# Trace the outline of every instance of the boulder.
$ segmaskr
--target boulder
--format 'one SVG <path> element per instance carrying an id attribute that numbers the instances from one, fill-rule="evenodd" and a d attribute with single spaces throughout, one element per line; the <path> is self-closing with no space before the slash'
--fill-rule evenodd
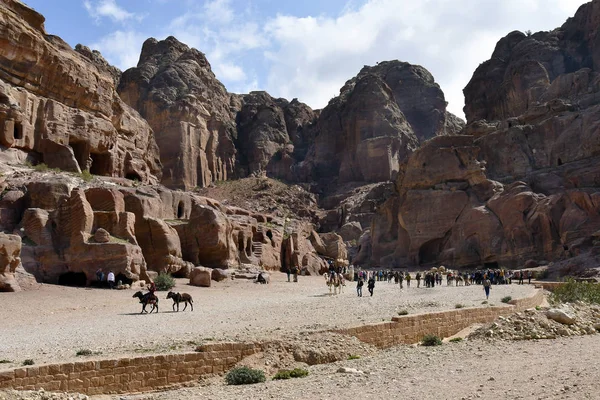
<path id="1" fill-rule="evenodd" d="M 110 236 L 109 232 L 102 228 L 100 228 L 95 231 L 94 236 L 94 241 L 97 243 L 109 243 L 110 241 Z"/>
<path id="2" fill-rule="evenodd" d="M 0 232 L 0 292 L 19 292 L 21 289 L 15 277 L 15 272 L 21 263 L 20 252 L 21 254 L 21 238 L 16 235 L 8 235 Z"/>
<path id="3" fill-rule="evenodd" d="M 570 325 L 575 324 L 576 320 L 574 316 L 564 310 L 554 308 L 547 311 L 546 314 L 547 318 L 555 321 L 565 325 Z"/>
<path id="4" fill-rule="evenodd" d="M 215 281 L 220 282 L 224 280 L 228 280 L 231 279 L 233 270 L 226 269 L 214 268 L 211 275 L 211 279 Z"/>
<path id="5" fill-rule="evenodd" d="M 360 222 L 350 222 L 345 224 L 340 228 L 338 232 L 342 239 L 347 242 L 350 241 L 355 241 L 359 239 L 363 232 Z"/>
<path id="6" fill-rule="evenodd" d="M 190 285 L 196 286 L 207 287 L 211 287 L 211 278 L 213 269 L 209 268 L 201 267 L 196 267 L 191 270 L 190 275 Z"/>

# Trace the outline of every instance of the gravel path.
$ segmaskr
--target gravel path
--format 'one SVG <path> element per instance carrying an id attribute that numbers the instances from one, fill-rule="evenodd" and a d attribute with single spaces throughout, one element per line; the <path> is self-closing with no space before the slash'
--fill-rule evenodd
<path id="1" fill-rule="evenodd" d="M 299 283 L 287 283 L 285 274 L 272 274 L 272 284 L 262 285 L 243 280 L 227 281 L 213 284 L 211 288 L 192 287 L 186 284 L 187 280 L 178 280 L 175 290 L 190 293 L 195 300 L 195 310 L 176 313 L 171 311 L 172 302 L 160 291 L 160 313 L 140 316 L 141 305 L 132 296 L 133 290 L 116 291 L 41 285 L 39 290 L 16 293 L 0 293 L 0 360 L 11 360 L 13 363 L 0 363 L 0 369 L 16 367 L 25 359 L 32 359 L 39 364 L 83 359 L 75 356 L 78 350 L 87 349 L 97 353 L 95 358 L 108 358 L 120 355 L 134 355 L 148 353 L 190 351 L 199 343 L 211 340 L 250 340 L 287 337 L 301 333 L 363 324 L 388 320 L 404 308 L 412 314 L 455 308 L 456 303 L 469 307 L 482 306 L 483 291 L 481 286 L 420 288 L 401 289 L 393 283 L 377 282 L 374 297 L 369 297 L 365 286 L 363 298 L 356 297 L 355 284 L 349 283 L 344 294 L 331 297 L 322 277 L 300 277 Z M 505 296 L 518 298 L 530 295 L 534 287 L 529 285 L 506 285 L 493 288 L 490 303 L 501 304 L 500 299 Z"/>

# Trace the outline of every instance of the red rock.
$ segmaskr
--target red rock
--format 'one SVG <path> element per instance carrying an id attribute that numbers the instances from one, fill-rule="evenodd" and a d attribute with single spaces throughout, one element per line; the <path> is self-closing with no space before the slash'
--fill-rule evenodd
<path id="1" fill-rule="evenodd" d="M 21 249 L 21 238 L 16 235 L 8 235 L 0 232 L 0 292 L 16 292 L 21 290 L 20 286 L 15 278 L 14 274 L 21 261 L 20 255 Z"/>

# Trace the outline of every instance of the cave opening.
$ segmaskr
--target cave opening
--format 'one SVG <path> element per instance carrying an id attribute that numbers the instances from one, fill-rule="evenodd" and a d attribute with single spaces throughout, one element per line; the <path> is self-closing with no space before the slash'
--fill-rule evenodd
<path id="1" fill-rule="evenodd" d="M 111 156 L 109 153 L 103 154 L 95 153 L 91 153 L 90 156 L 91 160 L 90 173 L 95 175 L 104 176 L 111 176 Z"/>
<path id="2" fill-rule="evenodd" d="M 130 172 L 126 174 L 125 178 L 129 180 L 132 180 L 142 182 L 142 180 L 138 173 L 132 172 Z"/>
<path id="3" fill-rule="evenodd" d="M 129 278 L 125 275 L 122 273 L 118 273 L 115 277 L 115 281 L 118 285 L 119 282 L 124 285 L 131 285 L 133 282 L 133 280 Z"/>
<path id="4" fill-rule="evenodd" d="M 434 239 L 425 243 L 420 247 L 419 252 L 419 264 L 427 264 L 435 262 L 440 252 L 440 248 L 442 243 L 442 239 Z"/>
<path id="5" fill-rule="evenodd" d="M 70 271 L 60 275 L 58 279 L 58 283 L 59 285 L 75 287 L 85 287 L 87 282 L 87 278 L 85 272 L 76 272 Z"/>
<path id="6" fill-rule="evenodd" d="M 484 264 L 484 268 L 487 269 L 498 269 L 499 267 L 499 263 L 497 262 L 485 262 Z"/>
<path id="7" fill-rule="evenodd" d="M 69 145 L 72 149 L 76 160 L 78 164 L 81 171 L 87 170 L 88 166 L 88 160 L 90 155 L 89 152 L 89 146 L 86 142 L 80 141 L 69 141 Z"/>
<path id="8" fill-rule="evenodd" d="M 559 166 L 563 165 L 563 163 L 560 157 L 559 159 L 558 157 L 557 164 Z"/>
<path id="9" fill-rule="evenodd" d="M 23 128 L 21 123 L 15 121 L 14 124 L 13 131 L 13 135 L 15 140 L 19 140 L 23 139 Z"/>
<path id="10" fill-rule="evenodd" d="M 179 219 L 183 219 L 185 215 L 185 210 L 184 206 L 183 201 L 180 201 L 177 208 L 177 218 Z"/>

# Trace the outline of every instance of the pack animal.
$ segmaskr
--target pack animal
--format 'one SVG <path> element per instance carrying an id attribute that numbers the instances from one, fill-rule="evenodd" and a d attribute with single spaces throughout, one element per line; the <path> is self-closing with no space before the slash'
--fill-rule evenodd
<path id="1" fill-rule="evenodd" d="M 185 303 L 184 309 L 181 311 L 185 311 L 188 305 L 189 304 L 191 308 L 191 311 L 193 311 L 193 301 L 192 296 L 186 293 L 177 293 L 170 291 L 167 295 L 167 299 L 172 299 L 173 301 L 173 311 L 175 311 L 175 306 L 177 306 L 177 313 L 179 310 L 179 303 Z"/>
<path id="2" fill-rule="evenodd" d="M 147 309 L 146 311 L 146 307 L 149 303 L 150 304 L 152 305 L 152 309 L 150 310 L 150 314 L 151 313 L 156 310 L 156 313 L 158 313 L 158 301 L 159 301 L 158 297 L 149 293 L 144 294 L 140 291 L 137 291 L 132 297 L 134 298 L 138 298 L 141 304 L 142 304 L 142 308 L 141 313 L 148 313 Z"/>

